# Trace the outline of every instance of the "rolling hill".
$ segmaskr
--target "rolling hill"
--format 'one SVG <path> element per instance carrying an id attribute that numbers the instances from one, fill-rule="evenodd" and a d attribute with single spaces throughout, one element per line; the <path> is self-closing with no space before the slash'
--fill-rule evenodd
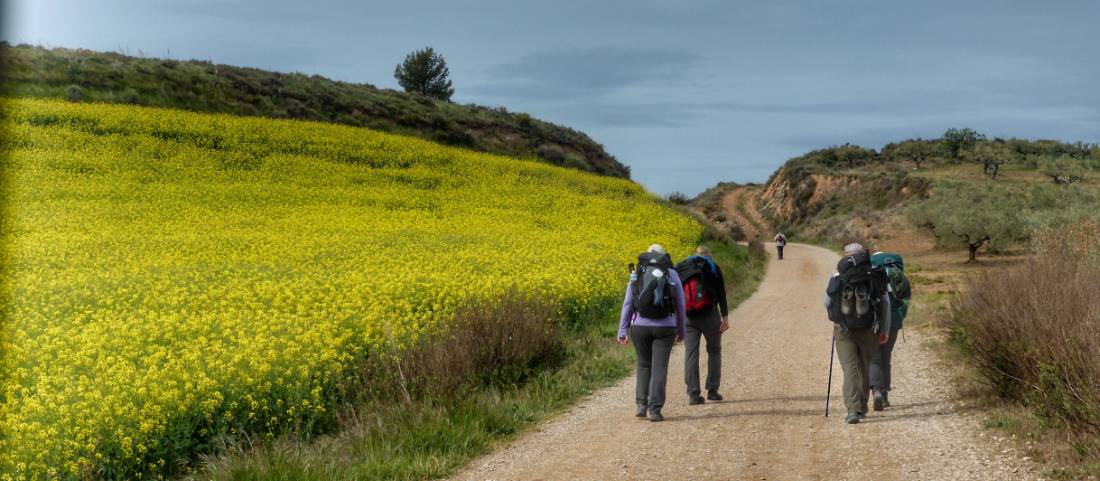
<path id="1" fill-rule="evenodd" d="M 301 73 L 283 73 L 206 62 L 137 57 L 116 53 L 60 48 L 49 49 L 25 45 L 11 46 L 0 43 L 0 70 L 6 95 L 155 106 L 205 112 L 331 122 L 418 137 L 453 146 L 520 158 L 538 159 L 551 164 L 609 176 L 629 178 L 630 170 L 605 151 L 604 147 L 581 132 L 500 108 L 455 104 L 364 84 L 343 82 Z"/>

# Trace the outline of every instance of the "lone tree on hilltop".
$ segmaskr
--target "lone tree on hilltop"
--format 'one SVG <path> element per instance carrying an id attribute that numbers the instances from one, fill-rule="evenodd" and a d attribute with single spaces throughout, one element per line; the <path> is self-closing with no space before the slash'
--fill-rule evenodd
<path id="1" fill-rule="evenodd" d="M 445 101 L 449 101 L 454 92 L 449 76 L 449 70 L 443 57 L 429 47 L 408 54 L 403 62 L 396 66 L 394 75 L 398 82 L 405 91 Z"/>
<path id="2" fill-rule="evenodd" d="M 950 195 L 936 196 L 908 208 L 908 216 L 916 225 L 930 229 L 940 245 L 962 244 L 967 247 L 969 255 L 968 262 L 975 262 L 978 249 L 987 244 L 987 249 L 994 252 L 1002 251 L 1011 243 L 1025 240 L 1030 230 L 1021 205 L 1007 192 L 1002 189 L 994 189 L 992 185 L 962 188 Z"/>
<path id="3" fill-rule="evenodd" d="M 927 160 L 940 153 L 939 145 L 933 141 L 926 141 L 919 138 L 914 140 L 903 142 L 892 151 L 894 158 L 899 159 L 912 161 L 915 165 L 916 169 L 920 169 L 922 164 Z"/>
<path id="4" fill-rule="evenodd" d="M 965 158 L 982 164 L 983 168 L 983 174 L 991 175 L 992 180 L 996 180 L 1000 166 L 1008 162 L 1015 156 L 1015 152 L 1002 143 L 994 141 L 995 142 L 981 142 L 972 149 L 964 153 Z"/>
<path id="5" fill-rule="evenodd" d="M 1082 159 L 1075 158 L 1069 155 L 1063 155 L 1055 157 L 1051 157 L 1042 161 L 1041 166 L 1041 172 L 1052 179 L 1055 184 L 1062 185 L 1068 185 L 1084 179 L 1087 167 Z"/>
<path id="6" fill-rule="evenodd" d="M 958 159 L 961 152 L 974 146 L 980 141 L 985 140 L 985 135 L 981 134 L 970 128 L 964 128 L 960 129 L 952 128 L 946 131 L 941 140 L 943 143 L 944 147 L 953 158 Z"/>

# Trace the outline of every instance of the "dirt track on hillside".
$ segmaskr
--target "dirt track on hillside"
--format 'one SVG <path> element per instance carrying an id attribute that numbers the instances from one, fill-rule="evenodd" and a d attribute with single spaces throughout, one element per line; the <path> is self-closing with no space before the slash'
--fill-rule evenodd
<path id="1" fill-rule="evenodd" d="M 874 412 L 860 425 L 846 425 L 840 393 L 842 377 L 839 364 L 835 364 L 830 418 L 823 418 L 831 329 L 820 304 L 821 293 L 838 257 L 822 248 L 791 244 L 783 261 L 772 260 L 759 290 L 730 315 L 732 328 L 723 337 L 723 402 L 688 407 L 683 381 L 682 345 L 673 350 L 664 422 L 654 423 L 633 417 L 633 377 L 596 393 L 568 411 L 488 456 L 475 460 L 453 478 L 459 480 L 572 480 L 640 479 L 655 480 L 696 479 L 743 480 L 1017 480 L 1038 478 L 1007 443 L 996 442 L 984 436 L 980 417 L 957 409 L 947 380 L 936 375 L 935 362 L 919 332 L 908 332 L 896 348 L 894 406 L 881 413 Z"/>
<path id="2" fill-rule="evenodd" d="M 722 197 L 723 212 L 728 219 L 740 225 L 745 235 L 746 240 L 757 239 L 766 242 L 772 239 L 772 233 L 763 231 L 769 229 L 768 224 L 759 213 L 756 204 L 757 191 L 742 186 L 731 190 Z"/>

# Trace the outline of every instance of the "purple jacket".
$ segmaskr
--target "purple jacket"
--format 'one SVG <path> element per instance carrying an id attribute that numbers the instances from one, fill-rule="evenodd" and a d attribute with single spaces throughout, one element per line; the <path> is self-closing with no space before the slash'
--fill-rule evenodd
<path id="1" fill-rule="evenodd" d="M 675 327 L 679 336 L 683 339 L 686 320 L 686 312 L 684 296 L 680 278 L 675 270 L 669 269 L 669 276 L 670 285 L 676 304 L 676 312 L 664 318 L 654 319 L 641 316 L 634 317 L 634 296 L 632 287 L 635 281 L 633 280 L 627 285 L 625 298 L 622 306 L 618 337 L 623 338 L 627 336 L 627 329 L 633 317 L 633 324 L 641 326 L 668 327 Z"/>

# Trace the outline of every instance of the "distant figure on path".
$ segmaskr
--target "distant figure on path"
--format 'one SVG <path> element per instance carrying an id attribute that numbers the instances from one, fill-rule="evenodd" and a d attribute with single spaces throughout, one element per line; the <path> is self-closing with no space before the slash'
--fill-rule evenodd
<path id="1" fill-rule="evenodd" d="M 845 247 L 845 256 L 838 262 L 837 271 L 829 280 L 824 302 L 830 319 L 834 324 L 835 349 L 843 370 L 843 395 L 847 413 L 845 420 L 848 424 L 858 424 L 867 414 L 870 395 L 870 377 L 868 372 L 872 363 L 880 362 L 881 350 L 879 346 L 888 342 L 891 333 L 890 300 L 888 294 L 888 283 L 884 271 L 872 267 L 870 257 L 861 244 L 852 243 Z"/>
<path id="2" fill-rule="evenodd" d="M 636 416 L 642 418 L 647 416 L 650 421 L 663 421 L 661 412 L 665 400 L 668 365 L 673 344 L 684 339 L 686 318 L 684 297 L 680 279 L 673 267 L 671 259 L 662 246 L 653 243 L 647 252 L 638 255 L 638 267 L 632 274 L 625 294 L 617 337 L 619 344 L 625 345 L 632 340 L 637 355 Z"/>
<path id="3" fill-rule="evenodd" d="M 778 257 L 779 261 L 783 259 L 783 254 L 784 248 L 787 243 L 787 239 L 785 235 L 780 231 L 774 238 L 776 245 Z"/>
<path id="4" fill-rule="evenodd" d="M 699 246 L 696 250 L 696 255 L 691 256 L 676 265 L 676 271 L 683 283 L 687 317 L 685 341 L 685 381 L 689 398 L 688 405 L 699 405 L 705 402 L 700 390 L 699 350 L 701 338 L 705 338 L 707 355 L 706 400 L 720 401 L 724 398 L 718 391 L 721 379 L 721 334 L 729 328 L 726 289 L 723 274 L 713 259 L 710 249 L 705 246 Z"/>
<path id="5" fill-rule="evenodd" d="M 879 411 L 890 406 L 888 394 L 892 387 L 892 352 L 899 332 L 902 328 L 903 321 L 906 316 L 911 296 L 911 286 L 904 273 L 904 263 L 901 255 L 894 253 L 876 252 L 871 257 L 872 266 L 876 268 L 883 268 L 889 281 L 889 295 L 891 307 L 891 318 L 888 341 L 880 346 L 881 352 L 880 357 L 877 362 L 872 362 L 870 366 L 870 381 L 873 391 L 873 409 Z"/>

